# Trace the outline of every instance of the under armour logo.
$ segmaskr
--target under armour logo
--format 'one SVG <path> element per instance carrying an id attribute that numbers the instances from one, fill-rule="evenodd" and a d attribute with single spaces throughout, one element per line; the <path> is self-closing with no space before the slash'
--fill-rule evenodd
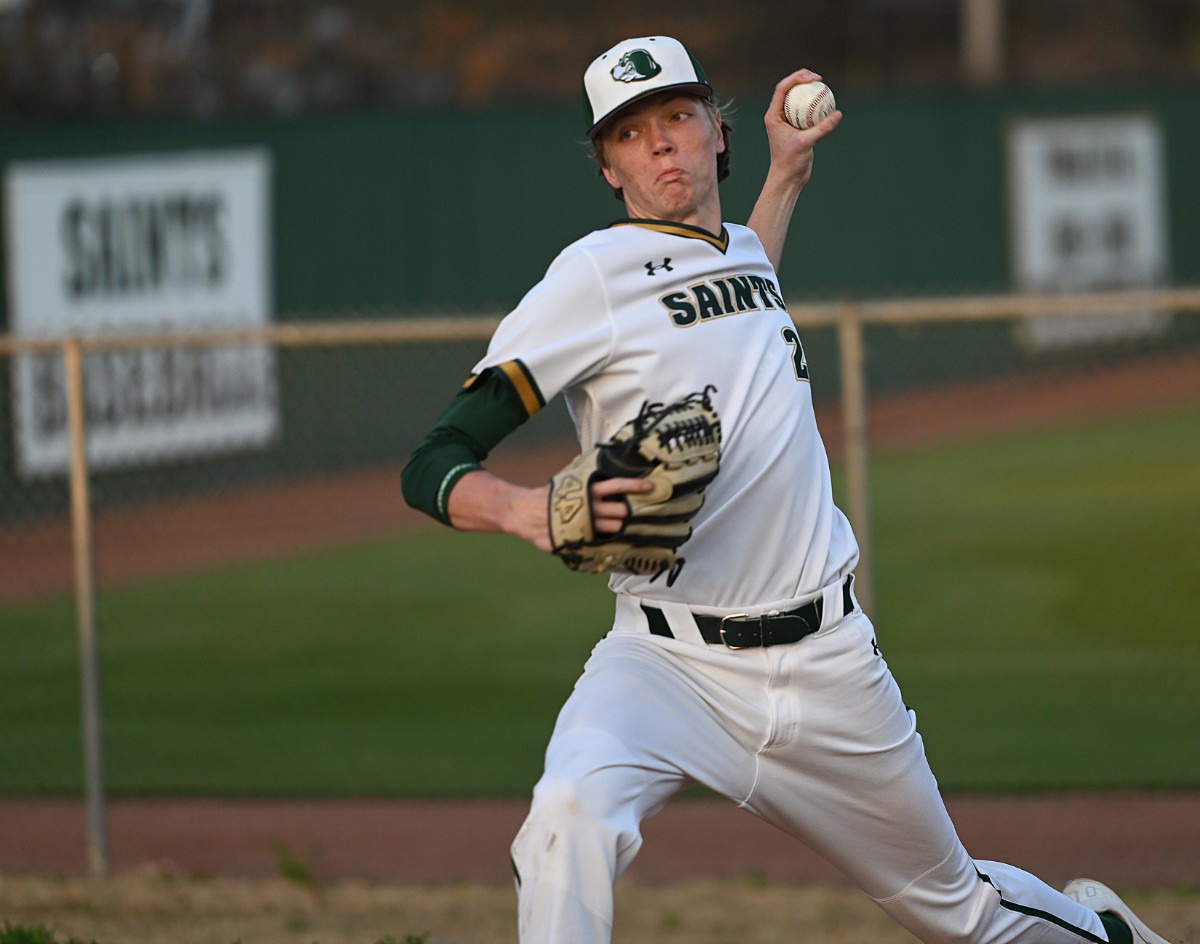
<path id="1" fill-rule="evenodd" d="M 649 276 L 654 276 L 659 270 L 673 271 L 673 267 L 670 265 L 671 259 L 667 256 L 660 265 L 656 265 L 652 262 L 646 262 L 645 267 Z"/>

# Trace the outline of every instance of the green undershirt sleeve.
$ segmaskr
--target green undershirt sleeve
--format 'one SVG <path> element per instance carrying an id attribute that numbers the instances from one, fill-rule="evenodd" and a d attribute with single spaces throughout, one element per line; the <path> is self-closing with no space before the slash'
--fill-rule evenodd
<path id="1" fill-rule="evenodd" d="M 469 379 L 412 454 L 401 475 L 402 492 L 408 504 L 446 524 L 450 524 L 447 509 L 449 496 L 455 484 L 467 473 L 482 468 L 482 462 L 494 447 L 545 404 L 535 382 L 521 363 L 514 361 L 487 370 Z"/>

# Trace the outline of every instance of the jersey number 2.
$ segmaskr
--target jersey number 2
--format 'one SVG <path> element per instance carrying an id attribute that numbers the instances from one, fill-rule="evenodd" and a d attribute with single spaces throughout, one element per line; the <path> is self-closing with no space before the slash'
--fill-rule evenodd
<path id="1" fill-rule="evenodd" d="M 790 326 L 785 326 L 781 331 L 781 335 L 786 343 L 792 348 L 792 362 L 796 378 L 800 381 L 810 381 L 809 370 L 801 340 L 795 328 Z"/>

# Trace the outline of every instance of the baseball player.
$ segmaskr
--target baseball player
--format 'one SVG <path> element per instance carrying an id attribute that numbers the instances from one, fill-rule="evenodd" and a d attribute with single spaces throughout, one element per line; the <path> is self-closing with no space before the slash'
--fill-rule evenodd
<path id="1" fill-rule="evenodd" d="M 558 554 L 549 525 L 559 506 L 551 485 L 528 489 L 492 476 L 481 464 L 496 443 L 562 393 L 585 451 L 610 440 L 648 403 L 693 402 L 699 390 L 721 418 L 720 467 L 689 520 L 691 532 L 668 576 L 617 561 L 610 577 L 616 614 L 558 717 L 528 816 L 513 844 L 521 941 L 559 944 L 610 941 L 614 883 L 640 850 L 641 823 L 692 782 L 700 782 L 805 843 L 841 870 L 921 941 L 963 944 L 1166 944 L 1101 883 L 1076 879 L 1062 894 L 1012 865 L 971 859 L 956 835 L 927 762 L 913 714 L 906 708 L 852 587 L 858 549 L 849 522 L 833 503 L 828 462 L 815 422 L 804 345 L 786 310 L 776 273 L 796 199 L 811 175 L 814 145 L 839 125 L 840 111 L 807 130 L 793 129 L 781 116 L 786 89 L 820 77 L 804 69 L 778 83 L 765 120 L 772 163 L 747 226 L 723 222 L 717 184 L 728 172 L 730 135 L 703 69 L 678 40 L 660 36 L 624 40 L 595 60 L 584 73 L 588 131 L 600 174 L 625 205 L 625 217 L 570 244 L 500 326 L 463 389 L 414 453 L 402 476 L 407 501 L 455 528 L 509 533 Z M 632 505 L 651 488 L 642 477 L 589 477 L 586 500 L 597 543 L 623 536 Z"/>

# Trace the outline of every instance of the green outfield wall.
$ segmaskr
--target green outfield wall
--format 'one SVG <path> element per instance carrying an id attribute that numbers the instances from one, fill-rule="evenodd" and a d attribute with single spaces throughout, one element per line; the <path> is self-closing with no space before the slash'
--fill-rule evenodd
<path id="1" fill-rule="evenodd" d="M 412 110 L 206 121 L 13 124 L 0 135 L 0 164 L 6 167 L 88 158 L 256 151 L 269 155 L 269 285 L 272 317 L 278 322 L 396 317 L 443 312 L 502 312 L 516 303 L 566 243 L 622 214 L 588 158 L 577 108 L 504 108 L 472 111 Z M 1166 250 L 1161 282 L 1200 283 L 1200 86 L 1122 86 L 1117 88 L 983 93 L 945 92 L 895 98 L 840 91 L 845 120 L 835 135 L 820 146 L 813 181 L 801 200 L 781 269 L 781 286 L 790 301 L 1004 292 L 1013 287 L 1006 137 L 1014 121 L 1087 115 L 1148 116 L 1161 133 Z M 100 475 L 95 487 L 98 503 L 276 477 L 402 459 L 482 351 L 478 342 L 424 347 L 281 352 L 276 362 L 281 430 L 268 447 L 181 463 L 156 463 Z M 872 392 L 1042 365 L 1048 358 L 1021 349 L 1010 324 L 990 323 L 868 331 L 868 382 Z M 761 118 L 766 100 L 733 102 L 733 176 L 723 185 L 727 219 L 746 219 L 768 162 Z M 0 501 L 0 522 L 62 507 L 62 482 L 19 482 L 14 471 L 10 359 L 0 359 L 0 492 L 25 495 L 20 509 Z M 1200 343 L 1200 319 L 1188 316 L 1148 339 L 1061 357 L 1102 361 L 1138 350 Z M 818 399 L 838 395 L 835 339 L 828 329 L 805 337 Z M 10 327 L 10 244 L 5 240 L 6 264 L 0 271 L 0 331 Z M 559 435 L 567 428 L 562 411 L 550 411 L 527 435 Z"/>
<path id="2" fill-rule="evenodd" d="M 197 122 L 170 121 L 9 126 L 0 137 L 0 162 L 252 147 L 266 148 L 273 157 L 274 295 L 280 320 L 359 309 L 491 309 L 512 306 L 567 241 L 621 214 L 588 159 L 576 108 L 469 111 L 399 111 Z M 1200 278 L 1200 87 L 1121 87 L 1116 89 L 978 94 L 950 93 L 892 98 L 842 93 L 845 122 L 820 151 L 815 176 L 798 213 L 781 278 L 786 290 L 818 298 L 1003 290 L 1009 283 L 1004 134 L 1011 121 L 1030 116 L 1148 113 L 1164 131 L 1172 277 L 1183 282 Z M 734 174 L 724 185 L 727 218 L 746 218 L 766 164 L 760 101 L 735 101 Z"/>

